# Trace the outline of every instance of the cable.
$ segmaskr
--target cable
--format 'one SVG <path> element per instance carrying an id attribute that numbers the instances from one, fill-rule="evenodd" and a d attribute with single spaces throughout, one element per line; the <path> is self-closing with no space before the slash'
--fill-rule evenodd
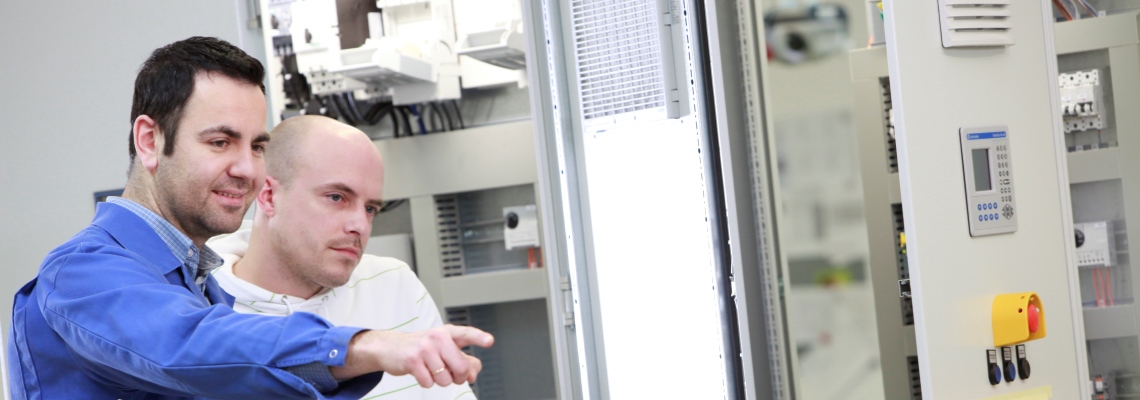
<path id="1" fill-rule="evenodd" d="M 1109 301 L 1109 305 L 1113 306 L 1115 305 L 1114 300 L 1114 296 L 1111 289 L 1111 267 L 1106 266 L 1105 271 L 1106 279 L 1105 277 L 1106 285 L 1106 296 Z"/>
<path id="2" fill-rule="evenodd" d="M 397 138 L 402 137 L 401 132 L 401 122 L 400 118 L 402 114 L 399 110 L 400 107 L 394 105 L 389 111 L 393 126 L 394 136 Z"/>
<path id="3" fill-rule="evenodd" d="M 399 108 L 400 112 L 404 119 L 403 121 L 403 125 L 405 129 L 405 133 L 409 136 L 415 135 L 412 129 L 411 124 L 412 117 L 407 106 L 400 106 Z"/>
<path id="4" fill-rule="evenodd" d="M 447 130 L 450 131 L 455 129 L 455 127 L 451 114 L 448 109 L 445 102 L 440 108 L 442 108 L 443 112 L 446 117 L 447 125 Z"/>
<path id="5" fill-rule="evenodd" d="M 381 106 L 375 114 L 371 117 L 369 119 L 373 126 L 374 125 L 379 124 L 386 116 L 389 117 L 391 116 L 391 111 L 392 107 L 389 103 Z M 396 127 L 395 122 L 393 122 L 393 127 Z"/>
<path id="6" fill-rule="evenodd" d="M 360 122 L 355 119 L 348 109 L 347 104 L 342 103 L 343 99 L 337 94 L 332 94 L 327 96 L 329 103 L 335 107 L 340 115 L 349 125 L 355 126 L 360 125 Z"/>
<path id="7" fill-rule="evenodd" d="M 449 131 L 452 129 L 444 123 L 443 115 L 440 112 L 440 110 L 437 103 L 433 102 L 427 104 L 430 106 L 432 113 L 432 118 L 431 120 L 434 127 L 437 118 L 440 125 L 439 129 Z"/>
<path id="8" fill-rule="evenodd" d="M 346 105 L 353 116 L 358 122 L 360 124 L 366 124 L 367 122 L 365 118 L 360 114 L 359 108 L 356 102 L 355 97 L 351 92 L 343 92 L 341 95 L 345 101 Z"/>
<path id="9" fill-rule="evenodd" d="M 1080 9 L 1075 0 L 1064 0 L 1063 3 L 1068 4 L 1069 7 L 1071 7 L 1070 15 L 1073 16 L 1074 20 L 1078 20 L 1082 18 L 1080 14 Z"/>
<path id="10" fill-rule="evenodd" d="M 384 202 L 380 209 L 378 213 L 384 213 L 396 208 L 405 203 L 407 201 L 404 199 L 395 200 Z"/>
<path id="11" fill-rule="evenodd" d="M 1098 11 L 1086 0 L 1076 0 L 1078 1 L 1082 4 L 1085 9 L 1089 12 L 1092 17 L 1098 17 L 1100 16 Z"/>
<path id="12" fill-rule="evenodd" d="M 416 106 L 413 104 L 408 107 L 413 115 L 417 118 L 417 124 L 419 128 L 421 135 L 427 133 L 423 120 L 422 114 L 418 111 Z"/>
<path id="13" fill-rule="evenodd" d="M 1066 7 L 1058 0 L 1052 0 L 1054 6 L 1058 8 L 1065 19 L 1069 21 L 1073 20 L 1073 18 Z"/>
<path id="14" fill-rule="evenodd" d="M 1103 306 L 1103 299 L 1100 287 L 1100 274 L 1099 268 L 1093 267 L 1093 273 L 1094 287 L 1096 298 L 1096 307 L 1100 307 Z"/>
<path id="15" fill-rule="evenodd" d="M 462 114 L 458 104 L 458 100 L 452 100 L 451 103 L 453 106 L 456 112 L 457 117 L 459 121 L 460 129 L 465 129 L 465 124 L 463 120 Z"/>
<path id="16" fill-rule="evenodd" d="M 382 120 L 385 113 L 385 108 L 391 105 L 390 103 L 382 102 L 377 101 L 367 110 L 363 116 L 365 120 L 369 125 L 373 125 L 377 124 L 381 120 Z"/>
<path id="17" fill-rule="evenodd" d="M 436 124 L 437 120 L 439 117 L 438 110 L 430 107 L 430 103 L 425 103 L 423 107 L 424 114 L 428 116 L 428 120 L 430 128 L 432 133 L 444 131 L 442 126 Z"/>

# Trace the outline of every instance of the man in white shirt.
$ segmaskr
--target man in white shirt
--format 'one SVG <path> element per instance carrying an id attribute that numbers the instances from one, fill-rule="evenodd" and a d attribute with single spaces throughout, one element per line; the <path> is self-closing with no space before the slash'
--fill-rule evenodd
<path id="1" fill-rule="evenodd" d="M 265 155 L 268 179 L 256 199 L 257 206 L 252 228 L 245 227 L 232 234 L 215 237 L 206 243 L 224 258 L 224 264 L 212 274 L 226 292 L 235 297 L 234 307 L 238 312 L 284 315 L 300 312 L 314 313 L 337 325 L 357 326 L 375 330 L 419 332 L 443 325 L 433 299 L 404 261 L 362 253 L 371 232 L 372 219 L 382 207 L 383 165 L 379 152 L 363 131 L 322 116 L 299 116 L 284 121 L 273 130 Z M 405 399 L 475 399 L 468 383 L 452 384 L 472 380 L 475 376 L 451 376 L 443 361 L 449 354 L 423 354 L 428 374 L 433 379 L 388 375 L 364 398 L 382 400 Z M 422 340 L 437 340 L 431 335 Z"/>

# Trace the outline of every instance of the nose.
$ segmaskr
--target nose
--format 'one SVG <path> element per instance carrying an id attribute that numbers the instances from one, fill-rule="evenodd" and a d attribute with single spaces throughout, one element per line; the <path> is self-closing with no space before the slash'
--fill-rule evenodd
<path id="1" fill-rule="evenodd" d="M 365 211 L 363 206 L 358 208 L 358 210 L 352 212 L 346 224 L 346 230 L 350 233 L 355 234 L 363 238 L 370 237 L 372 225 L 372 220 L 369 214 Z"/>
<path id="2" fill-rule="evenodd" d="M 264 171 L 264 160 L 254 154 L 253 149 L 247 149 L 237 153 L 228 171 L 229 175 L 235 178 L 250 180 L 257 182 L 261 180 L 264 176 L 258 176 L 259 172 L 263 175 Z"/>

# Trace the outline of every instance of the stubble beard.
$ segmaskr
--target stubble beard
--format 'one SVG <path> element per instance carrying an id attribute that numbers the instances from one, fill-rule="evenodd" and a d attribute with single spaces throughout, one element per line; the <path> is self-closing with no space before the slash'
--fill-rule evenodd
<path id="1" fill-rule="evenodd" d="M 213 191 L 218 185 L 211 184 L 208 188 L 195 188 L 195 184 L 178 162 L 167 162 L 167 168 L 159 168 L 155 176 L 156 196 L 159 208 L 164 210 L 168 219 L 180 226 L 185 234 L 192 239 L 197 238 L 204 240 L 217 235 L 231 233 L 239 229 L 243 217 L 251 202 L 247 199 L 243 201 L 243 206 L 238 210 L 228 210 L 224 208 L 214 210 L 211 206 Z M 230 185 L 219 185 L 225 187 L 236 187 L 248 191 L 251 183 L 234 178 Z M 165 157 L 168 161 L 173 158 Z M 205 193 L 200 192 L 205 189 Z"/>
<path id="2" fill-rule="evenodd" d="M 309 249 L 297 242 L 286 232 L 279 227 L 271 233 L 273 251 L 280 256 L 278 260 L 282 263 L 286 270 L 296 280 L 315 287 L 324 288 L 333 288 L 342 286 L 346 283 L 351 273 L 341 276 L 331 271 L 324 263 L 324 255 L 326 248 Z"/>

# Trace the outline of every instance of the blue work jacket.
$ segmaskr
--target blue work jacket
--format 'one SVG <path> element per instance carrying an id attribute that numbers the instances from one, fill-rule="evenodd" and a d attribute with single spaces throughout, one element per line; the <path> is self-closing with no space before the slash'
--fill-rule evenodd
<path id="1" fill-rule="evenodd" d="M 332 366 L 343 366 L 349 341 L 361 328 L 337 327 L 310 313 L 297 313 L 287 317 L 240 314 L 231 309 L 232 300 L 209 276 L 204 294 L 188 271 L 144 220 L 121 206 L 101 202 L 91 225 L 48 255 L 37 276 L 16 294 L 7 349 L 12 400 L 99 399 L 178 399 L 201 398 L 234 399 L 358 399 L 379 383 L 381 373 L 368 374 L 343 383 L 334 393 L 319 394 L 309 383 L 282 369 L 316 362 Z"/>

